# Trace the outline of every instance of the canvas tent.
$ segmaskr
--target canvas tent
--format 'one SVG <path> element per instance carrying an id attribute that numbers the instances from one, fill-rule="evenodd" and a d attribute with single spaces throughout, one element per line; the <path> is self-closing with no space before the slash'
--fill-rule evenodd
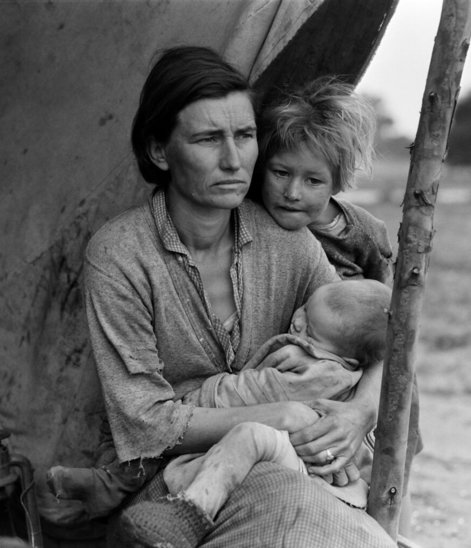
<path id="1" fill-rule="evenodd" d="M 198 0 L 169 0 L 97 2 L 61 1 L 3 2 L 0 28 L 2 184 L 0 190 L 0 308 L 0 427 L 12 431 L 11 449 L 28 457 L 38 472 L 58 462 L 74 465 L 90 465 L 97 441 L 102 402 L 87 335 L 80 287 L 83 251 L 91 234 L 107 219 L 142 199 L 150 190 L 139 177 L 130 152 L 129 133 L 140 90 L 155 52 L 178 43 L 212 46 L 247 74 L 258 88 L 271 92 L 283 86 L 297 84 L 322 74 L 340 74 L 355 84 L 365 69 L 380 40 L 398 0 Z"/>

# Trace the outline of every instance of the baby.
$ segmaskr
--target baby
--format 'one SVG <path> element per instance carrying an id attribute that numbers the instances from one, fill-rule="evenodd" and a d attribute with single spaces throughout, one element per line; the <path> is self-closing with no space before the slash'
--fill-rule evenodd
<path id="1" fill-rule="evenodd" d="M 200 388 L 187 394 L 182 401 L 204 407 L 234 407 L 281 401 L 299 401 L 308 402 L 318 398 L 324 398 L 344 401 L 350 397 L 365 367 L 382 360 L 385 346 L 385 334 L 391 291 L 387 286 L 377 281 L 364 279 L 341 281 L 323 285 L 314 292 L 303 307 L 297 310 L 293 316 L 289 333 L 272 337 L 261 347 L 238 374 L 220 373 L 205 380 Z M 286 369 L 283 363 L 278 367 L 277 351 L 287 345 L 296 345 L 312 358 L 309 366 Z"/>
<path id="2" fill-rule="evenodd" d="M 230 407 L 282 401 L 294 401 L 309 402 L 318 398 L 345 400 L 351 396 L 364 368 L 382 359 L 385 346 L 385 337 L 391 292 L 387 286 L 375 280 L 349 280 L 327 284 L 317 289 L 302 308 L 298 309 L 293 316 L 289 333 L 276 336 L 266 342 L 238 374 L 223 373 L 206 379 L 200 388 L 185 395 L 184 403 L 193 403 L 201 407 Z M 140 464 L 143 472 L 139 479 L 121 467 L 80 469 L 57 466 L 49 471 L 49 487 L 59 499 L 78 499 L 83 502 L 84 512 L 89 516 L 105 515 L 117 507 L 129 493 L 138 490 L 146 477 L 153 475 L 157 469 L 155 462 L 150 460 Z M 231 457 L 232 467 L 243 461 L 252 465 L 261 460 L 274 460 L 275 453 L 280 463 L 291 462 L 290 467 L 306 472 L 303 462 L 296 455 L 288 440 L 287 434 L 273 434 L 267 426 L 251 424 L 249 434 L 242 428 L 237 429 L 230 439 L 235 452 Z M 164 476 L 171 493 L 184 490 L 205 461 L 205 455 L 199 456 L 181 456 L 167 467 Z M 295 345 L 312 358 L 309 365 L 289 369 L 277 368 L 276 351 L 287 345 Z M 333 489 L 338 497 L 360 508 L 366 504 L 366 484 L 360 487 L 360 494 L 351 489 L 328 487 L 327 482 L 323 482 L 327 488 Z M 225 462 L 218 457 L 226 454 L 224 438 L 207 454 L 213 464 Z M 250 470 L 249 466 L 246 472 L 231 470 L 231 482 L 220 480 L 226 487 L 222 490 L 229 496 L 228 483 L 234 488 Z M 213 501 L 225 499 L 218 494 L 202 505 L 208 515 L 213 515 L 222 504 Z M 260 429 L 265 433 L 254 446 L 254 432 Z M 219 493 L 218 482 L 212 477 L 213 493 Z M 335 455 L 325 454 L 326 463 L 333 460 Z M 240 435 L 244 441 L 233 442 Z M 227 472 L 220 470 L 221 479 Z M 245 454 L 239 458 L 238 452 Z"/>

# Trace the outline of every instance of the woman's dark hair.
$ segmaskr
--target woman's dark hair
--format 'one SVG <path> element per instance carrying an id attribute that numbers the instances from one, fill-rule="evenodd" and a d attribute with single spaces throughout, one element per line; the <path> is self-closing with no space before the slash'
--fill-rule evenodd
<path id="1" fill-rule="evenodd" d="M 147 182 L 163 186 L 167 185 L 170 174 L 158 168 L 152 161 L 149 152 L 151 142 L 167 143 L 177 123 L 177 115 L 188 105 L 202 99 L 215 99 L 224 97 L 231 93 L 240 91 L 248 93 L 250 99 L 254 104 L 254 98 L 247 80 L 239 71 L 220 57 L 215 51 L 205 47 L 181 46 L 166 50 L 153 67 L 142 89 L 139 106 L 133 121 L 131 140 L 133 149 L 141 174 Z"/>

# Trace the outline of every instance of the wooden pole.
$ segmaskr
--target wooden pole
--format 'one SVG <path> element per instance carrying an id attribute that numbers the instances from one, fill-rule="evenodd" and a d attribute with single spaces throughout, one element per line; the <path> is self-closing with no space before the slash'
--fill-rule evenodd
<path id="1" fill-rule="evenodd" d="M 368 511 L 396 542 L 403 489 L 404 466 L 406 455 L 414 369 L 414 350 L 416 342 L 425 281 L 433 235 L 433 216 L 443 162 L 445 158 L 449 133 L 459 90 L 460 81 L 471 33 L 470 0 L 444 0 L 427 79 L 416 140 L 412 150 L 411 162 L 403 205 L 403 219 L 398 233 L 399 245 L 387 337 L 387 347 L 384 365 L 371 487 L 369 498 Z M 417 21 L 419 33 L 421 21 Z"/>

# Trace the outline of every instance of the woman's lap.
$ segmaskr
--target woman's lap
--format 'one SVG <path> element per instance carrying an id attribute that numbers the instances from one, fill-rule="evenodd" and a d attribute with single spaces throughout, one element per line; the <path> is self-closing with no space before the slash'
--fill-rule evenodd
<path id="1" fill-rule="evenodd" d="M 214 529 L 206 536 L 199 546 L 203 548 L 251 548 L 256 547 L 279 548 L 349 548 L 358 546 L 364 548 L 392 548 L 396 546 L 392 540 L 376 522 L 363 511 L 348 506 L 301 474 L 268 462 L 261 462 L 254 467 L 241 485 L 237 487 L 217 516 Z M 133 503 L 146 500 L 153 501 L 167 494 L 161 472 L 138 496 Z"/>

